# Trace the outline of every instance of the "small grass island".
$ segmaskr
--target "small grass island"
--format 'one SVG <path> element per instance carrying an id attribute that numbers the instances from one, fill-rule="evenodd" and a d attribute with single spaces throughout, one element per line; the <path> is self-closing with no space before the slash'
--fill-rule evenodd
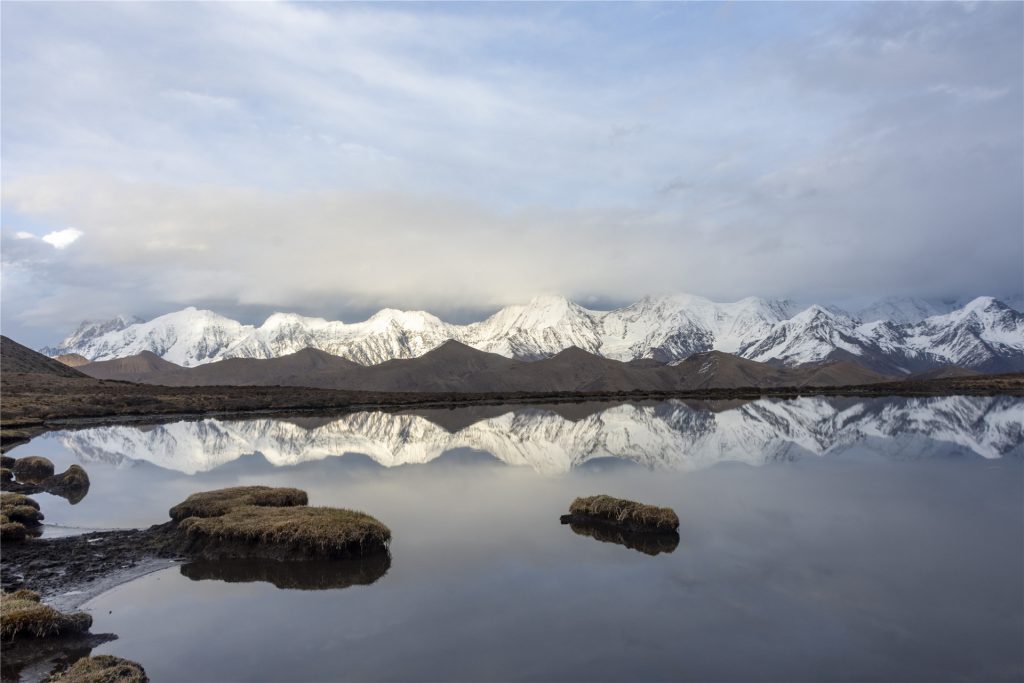
<path id="1" fill-rule="evenodd" d="M 181 535 L 186 555 L 211 559 L 247 557 L 283 560 L 346 558 L 387 552 L 392 533 L 386 526 L 370 515 L 356 511 L 324 507 L 309 507 L 306 492 L 297 489 L 251 486 L 230 488 L 195 494 L 170 510 L 170 515 Z"/>
<path id="2" fill-rule="evenodd" d="M 678 516 L 671 508 L 654 506 L 606 495 L 598 495 L 587 497 L 577 497 L 570 506 L 570 513 L 559 518 L 562 524 L 570 524 L 608 526 L 634 533 L 649 533 L 676 534 L 679 526 Z"/>

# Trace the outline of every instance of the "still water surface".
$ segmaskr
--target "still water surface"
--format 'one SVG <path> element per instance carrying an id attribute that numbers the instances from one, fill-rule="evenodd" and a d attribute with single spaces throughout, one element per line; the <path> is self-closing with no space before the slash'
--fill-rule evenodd
<path id="1" fill-rule="evenodd" d="M 334 418 L 185 422 L 143 427 L 107 427 L 51 433 L 15 450 L 14 456 L 42 453 L 62 467 L 80 462 L 93 480 L 89 495 L 77 505 L 42 495 L 50 534 L 164 522 L 168 508 L 194 491 L 241 484 L 295 486 L 308 490 L 312 504 L 361 508 L 388 524 L 394 535 L 390 559 L 291 570 L 274 564 L 192 564 L 156 572 L 91 600 L 94 630 L 120 636 L 94 651 L 137 659 L 155 681 L 212 680 L 962 680 L 1020 680 L 1024 672 L 1024 402 L 1015 399 L 954 397 L 937 399 L 812 400 L 709 403 L 590 404 L 357 414 Z M 629 547 L 578 534 L 557 522 L 574 496 L 605 493 L 673 507 L 682 521 L 678 547 Z"/>

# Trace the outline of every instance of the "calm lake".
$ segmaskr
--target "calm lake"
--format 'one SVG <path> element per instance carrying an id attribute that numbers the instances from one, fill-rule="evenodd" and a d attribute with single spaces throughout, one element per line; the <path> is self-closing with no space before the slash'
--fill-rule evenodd
<path id="1" fill-rule="evenodd" d="M 152 426 L 100 427 L 47 434 L 13 451 L 12 456 L 46 455 L 62 470 L 73 462 L 85 466 L 93 485 L 79 504 L 39 495 L 51 535 L 166 522 L 168 508 L 196 491 L 245 484 L 299 487 L 309 492 L 311 504 L 357 508 L 375 515 L 394 532 L 390 559 L 297 567 L 255 563 L 174 565 L 104 593 L 84 606 L 95 617 L 93 632 L 119 635 L 95 650 L 140 661 L 154 681 L 525 680 L 864 681 L 1020 680 L 1024 675 L 1024 406 L 1020 399 L 951 397 L 918 399 L 804 399 L 717 403 L 574 404 L 359 413 L 333 418 L 186 421 Z M 674 507 L 681 520 L 678 546 L 632 547 L 578 533 L 558 521 L 575 496 L 603 493 Z"/>

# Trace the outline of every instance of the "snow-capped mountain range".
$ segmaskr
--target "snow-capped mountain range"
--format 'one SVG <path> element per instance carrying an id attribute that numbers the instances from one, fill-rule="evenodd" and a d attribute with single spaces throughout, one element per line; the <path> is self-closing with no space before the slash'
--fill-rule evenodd
<path id="1" fill-rule="evenodd" d="M 398 358 L 414 358 L 453 339 L 480 350 L 525 359 L 548 357 L 572 346 L 616 360 L 653 359 L 663 362 L 677 362 L 695 353 L 716 349 L 753 360 L 788 365 L 847 359 L 889 374 L 908 373 L 949 364 L 990 372 L 1024 370 L 1024 315 L 993 297 L 979 297 L 954 310 L 917 319 L 917 315 L 932 312 L 916 300 L 885 300 L 860 317 L 816 305 L 800 311 L 788 300 L 749 298 L 732 303 L 716 303 L 698 296 L 680 295 L 644 299 L 613 311 L 592 311 L 561 297 L 540 296 L 524 305 L 509 306 L 480 322 L 463 325 L 450 324 L 427 312 L 383 309 L 364 322 L 348 323 L 276 312 L 259 326 L 247 325 L 210 311 L 188 308 L 144 322 L 126 316 L 99 323 L 86 323 L 57 346 L 41 349 L 46 355 L 78 354 L 89 360 L 109 360 L 149 351 L 169 361 L 187 367 L 229 358 L 273 358 L 311 347 L 367 365 Z M 879 311 L 893 313 L 895 319 L 876 319 Z"/>
<path id="2" fill-rule="evenodd" d="M 498 408 L 488 415 L 470 415 L 450 429 L 429 413 L 358 412 L 333 419 L 295 421 L 268 419 L 233 421 L 210 419 L 145 427 L 113 426 L 91 428 L 54 435 L 85 464 L 98 461 L 117 465 L 139 459 L 186 474 L 209 471 L 245 455 L 260 453 L 274 466 L 289 466 L 348 453 L 363 453 L 384 467 L 427 463 L 454 449 L 467 448 L 488 453 L 508 465 L 529 467 L 543 474 L 564 473 L 595 458 L 621 458 L 653 469 L 698 470 L 722 462 L 739 462 L 755 465 L 813 455 L 836 454 L 859 444 L 890 457 L 911 458 L 926 453 L 969 452 L 988 459 L 1024 453 L 1024 415 L 1019 398 L 967 396 L 911 399 L 885 398 L 854 402 L 813 397 L 790 400 L 763 399 L 722 410 L 694 407 L 680 401 L 615 405 L 573 420 L 544 407 Z M 449 419 L 460 411 L 444 411 Z"/>

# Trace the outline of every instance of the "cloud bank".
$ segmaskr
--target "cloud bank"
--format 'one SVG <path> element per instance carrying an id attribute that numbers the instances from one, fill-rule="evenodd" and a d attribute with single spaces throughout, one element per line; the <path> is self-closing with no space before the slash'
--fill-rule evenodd
<path id="1" fill-rule="evenodd" d="M 629 301 L 649 293 L 687 291 L 725 300 L 752 294 L 832 301 L 886 295 L 955 296 L 1020 292 L 1024 266 L 1024 40 L 1021 4 L 703 5 L 377 5 L 155 4 L 9 5 L 3 7 L 3 327 L 48 342 L 84 318 L 127 313 L 150 315 L 188 304 L 210 304 L 225 312 L 285 309 L 349 319 L 376 307 L 425 308 L 452 318 L 557 292 L 590 303 Z"/>

